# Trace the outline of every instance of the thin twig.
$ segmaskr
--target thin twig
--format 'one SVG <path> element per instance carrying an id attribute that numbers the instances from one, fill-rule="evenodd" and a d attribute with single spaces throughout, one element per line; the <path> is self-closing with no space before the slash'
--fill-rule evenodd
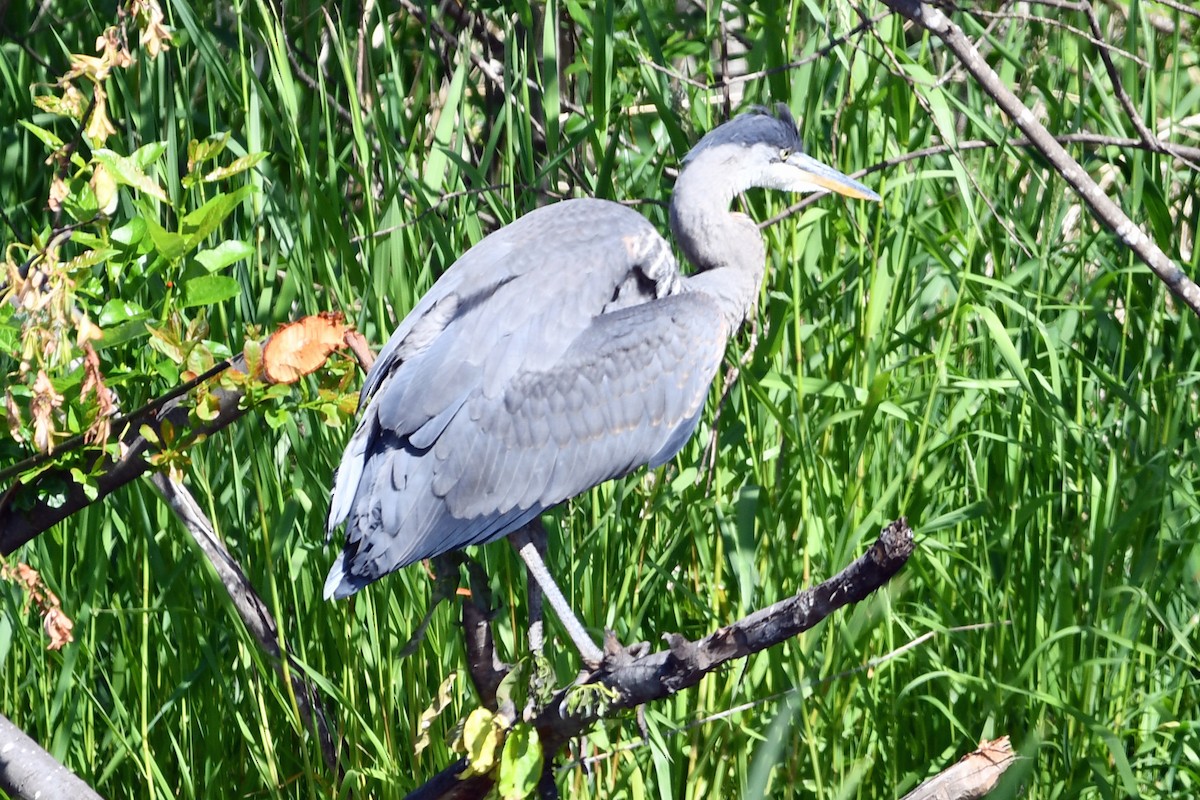
<path id="1" fill-rule="evenodd" d="M 1140 139 L 1086 133 L 1058 135 L 1053 138 L 1062 145 L 1075 144 L 1098 147 L 1114 147 L 1144 150 L 1179 157 L 1187 163 L 1200 158 L 1200 148 L 1165 142 L 1157 137 L 1148 143 Z M 1000 141 L 974 140 L 959 142 L 955 145 L 941 144 L 909 152 L 851 173 L 855 179 L 914 161 L 935 156 L 1002 147 L 1025 148 L 1035 146 L 1028 138 L 1020 137 Z M 825 196 L 825 192 L 805 196 L 782 211 L 758 223 L 759 229 L 766 229 L 802 211 Z"/>
<path id="2" fill-rule="evenodd" d="M 1029 258 L 1034 257 L 1028 245 L 1018 234 L 1013 223 L 1008 219 L 1007 215 L 1001 213 L 992 198 L 979 182 L 974 174 L 964 168 L 965 177 L 989 210 L 994 220 L 1005 232 L 1011 242 Z M 927 98 L 920 92 L 915 90 L 915 82 L 908 71 L 902 67 L 892 50 L 880 35 L 877 29 L 872 28 L 870 33 L 878 41 L 887 57 L 892 63 L 893 74 L 897 75 L 914 87 L 914 97 L 927 114 L 929 119 L 945 140 L 957 138 L 946 135 L 947 131 L 942 130 L 939 121 L 939 115 L 935 114 Z M 952 147 L 951 151 L 960 163 L 963 163 L 956 147 Z M 974 48 L 964 34 L 963 37 L 967 47 Z"/>
<path id="3" fill-rule="evenodd" d="M 220 374 L 234 365 L 234 360 L 223 360 L 192 380 L 170 390 L 128 414 L 115 418 L 111 422 L 111 429 L 121 431 L 136 422 L 143 421 L 178 398 L 190 392 L 199 385 Z M 87 443 L 84 433 L 65 440 L 57 445 L 53 452 L 37 454 L 10 466 L 0 470 L 0 481 L 33 469 L 55 460 L 66 454 L 82 447 Z"/>
<path id="4" fill-rule="evenodd" d="M 1030 141 L 1032 145 L 1054 168 L 1091 209 L 1095 218 L 1115 232 L 1122 242 L 1160 278 L 1177 298 L 1200 317 L 1200 289 L 1162 250 L 1096 183 L 1084 168 L 1068 154 L 1036 117 L 1006 85 L 972 45 L 960 27 L 936 7 L 917 0 L 883 0 L 888 6 L 938 37 L 963 64 L 980 86 L 1014 122 Z"/>
<path id="5" fill-rule="evenodd" d="M 732 85 L 764 79 L 773 75 L 794 70 L 819 60 L 857 35 L 869 29 L 888 16 L 889 12 L 882 12 L 874 17 L 864 17 L 860 23 L 845 33 L 833 38 L 819 49 L 804 57 L 786 64 L 730 77 L 727 81 L 715 82 L 711 84 L 688 77 L 676 71 L 647 59 L 642 59 L 641 64 L 682 83 L 707 92 L 713 92 L 724 88 L 726 84 Z"/>
<path id="6" fill-rule="evenodd" d="M 28 484 L 14 484 L 0 498 L 0 554 L 6 555 L 81 509 L 98 501 L 151 469 L 148 458 L 159 446 L 131 426 L 121 440 L 121 454 L 114 458 L 107 450 L 102 452 L 94 483 L 85 489 L 70 473 L 55 467 L 40 473 Z M 179 433 L 176 445 L 181 447 L 201 436 L 206 436 L 231 424 L 247 411 L 241 405 L 243 392 L 218 388 L 211 391 L 217 402 L 214 417 L 196 425 L 189 418 L 189 410 L 178 395 L 147 416 L 146 423 L 161 442 L 161 425 L 167 420 Z M 229 363 L 217 366 L 246 370 L 244 356 L 239 355 Z M 15 501 L 18 496 L 32 497 L 32 501 L 21 507 Z M 59 491 L 51 491 L 49 487 L 58 487 Z"/>
<path id="7" fill-rule="evenodd" d="M 1098 52 L 1106 70 L 1115 95 L 1141 140 L 1148 145 L 1154 145 L 1187 163 L 1192 169 L 1200 169 L 1200 165 L 1193 161 L 1189 161 L 1175 152 L 1173 147 L 1168 143 L 1159 142 L 1153 131 L 1148 127 L 1123 86 L 1120 75 L 1112 59 L 1107 46 L 1098 47 Z M 1093 34 L 1096 38 L 1103 38 L 1103 33 L 1099 21 L 1090 3 L 1085 1 L 1082 5 Z"/>
<path id="8" fill-rule="evenodd" d="M 239 565 L 216 535 L 212 524 L 190 491 L 180 482 L 161 472 L 151 474 L 151 481 L 169 507 L 173 510 L 213 567 L 235 609 L 247 630 L 272 661 L 278 673 L 288 681 L 294 704 L 305 727 L 315 730 L 326 767 L 334 771 L 337 766 L 337 749 L 321 699 L 314 685 L 307 680 L 300 665 L 284 651 L 277 624 L 269 609 L 255 591 L 253 586 Z"/>
<path id="9" fill-rule="evenodd" d="M 1060 29 L 1089 42 L 1100 51 L 1114 53 L 1137 64 L 1145 69 L 1150 69 L 1150 65 L 1146 60 L 1099 37 L 1095 32 L 1090 33 L 1056 18 L 1011 11 L 992 12 L 974 7 L 963 9 L 972 16 L 990 19 L 1011 20 L 1025 25 L 1036 23 Z M 1086 7 L 1082 4 L 1065 4 L 1064 7 L 1083 12 Z"/>
<path id="10" fill-rule="evenodd" d="M 1200 10 L 1189 6 L 1176 0 L 1151 0 L 1154 2 L 1166 6 L 1175 10 L 1182 14 L 1200 20 Z"/>

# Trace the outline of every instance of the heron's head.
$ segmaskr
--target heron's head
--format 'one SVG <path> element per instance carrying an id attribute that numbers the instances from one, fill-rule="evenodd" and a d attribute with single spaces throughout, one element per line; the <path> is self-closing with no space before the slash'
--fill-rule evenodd
<path id="1" fill-rule="evenodd" d="M 797 126 L 787 105 L 780 102 L 773 111 L 765 107 L 756 107 L 713 129 L 688 153 L 683 162 L 684 174 L 699 172 L 709 176 L 719 173 L 731 184 L 735 194 L 753 186 L 802 193 L 832 191 L 853 198 L 878 201 L 880 197 L 864 185 L 803 153 Z"/>

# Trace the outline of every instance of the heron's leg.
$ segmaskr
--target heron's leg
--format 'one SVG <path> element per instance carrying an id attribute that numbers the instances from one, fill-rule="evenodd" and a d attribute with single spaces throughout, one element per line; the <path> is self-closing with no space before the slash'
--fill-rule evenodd
<path id="1" fill-rule="evenodd" d="M 589 637 L 547 569 L 541 553 L 545 546 L 546 535 L 540 519 L 536 519 L 509 535 L 509 539 L 525 563 L 530 576 L 538 585 L 563 625 L 588 668 L 597 668 L 603 660 L 603 653 Z"/>
<path id="2" fill-rule="evenodd" d="M 542 658 L 544 650 L 544 593 L 540 583 L 536 580 L 527 580 L 528 625 L 527 640 L 530 650 L 536 658 Z M 544 560 L 544 544 L 544 537 L 539 548 L 539 542 L 533 542 L 539 556 Z"/>

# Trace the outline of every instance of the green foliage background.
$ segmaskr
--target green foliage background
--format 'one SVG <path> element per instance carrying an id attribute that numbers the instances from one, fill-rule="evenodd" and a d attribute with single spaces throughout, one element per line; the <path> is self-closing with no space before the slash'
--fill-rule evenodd
<path id="1" fill-rule="evenodd" d="M 861 551 L 885 521 L 905 513 L 920 537 L 915 557 L 888 589 L 797 639 L 646 710 L 647 741 L 629 718 L 582 741 L 558 781 L 571 797 L 896 797 L 985 739 L 1008 733 L 1023 756 L 995 796 L 1048 798 L 1195 797 L 1200 783 L 1197 324 L 1035 157 L 1003 142 L 1017 133 L 937 46 L 908 31 L 880 6 L 817 3 L 730 5 L 747 45 L 743 103 L 788 101 L 802 122 L 809 151 L 849 173 L 936 144 L 983 138 L 997 146 L 888 165 L 865 179 L 885 197 L 873 206 L 825 198 L 767 229 L 770 269 L 755 333 L 737 338 L 726 369 L 746 359 L 713 427 L 718 391 L 698 437 L 666 468 L 598 488 L 555 515 L 550 563 L 588 622 L 633 642 L 673 631 L 696 636 L 833 573 Z M 176 42 L 161 56 L 115 74 L 109 85 L 114 150 L 166 143 L 151 172 L 179 210 L 196 209 L 211 189 L 183 186 L 188 141 L 229 131 L 231 154 L 269 153 L 228 188 L 253 187 L 207 242 L 246 241 L 252 254 L 220 272 L 237 280 L 238 294 L 204 309 L 214 350 L 239 351 L 248 329 L 340 308 L 376 346 L 443 269 L 487 232 L 560 195 L 630 199 L 665 231 L 665 200 L 681 155 L 727 113 L 717 12 L 675 3 L 489 3 L 468 13 L 339 5 L 175 2 L 163 5 Z M 327 489 L 351 420 L 296 402 L 244 420 L 193 449 L 185 477 L 280 622 L 282 642 L 323 690 L 346 741 L 344 782 L 328 772 L 283 683 L 244 632 L 212 571 L 147 483 L 130 486 L 45 535 L 17 554 L 42 572 L 76 622 L 77 642 L 53 654 L 15 586 L 0 587 L 0 709 L 108 797 L 399 797 L 450 762 L 453 723 L 474 707 L 453 607 L 441 607 L 415 656 L 397 657 L 431 601 L 427 572 L 414 566 L 339 605 L 319 600 L 334 550 L 323 542 Z M 0 55 L 0 242 L 29 242 L 49 231 L 47 150 L 18 119 L 72 137 L 74 126 L 31 103 L 117 16 L 113 3 L 8 4 Z M 1052 23 L 956 16 L 1053 132 L 1131 135 L 1082 18 L 1060 10 Z M 1195 17 L 1138 3 L 1100 11 L 1126 85 L 1152 131 L 1187 144 L 1200 103 Z M 1197 172 L 1185 162 L 1123 146 L 1072 150 L 1165 251 L 1196 275 Z M 126 409 L 171 388 L 179 374 L 141 339 L 101 357 Z M 504 653 L 520 656 L 524 575 L 506 546 L 479 551 L 493 579 Z M 99 292 L 166 313 L 164 282 L 95 275 Z M 453 673 L 451 705 L 433 724 L 431 745 L 414 756 L 419 716 Z M 114 222 L 176 213 L 123 188 Z M 759 220 L 785 209 L 784 199 L 753 194 L 747 204 Z M 562 678 L 577 665 L 568 645 L 553 651 Z M 1174 34 L 1149 25 L 1146 8 L 1175 21 Z M 710 470 L 704 449 L 715 436 L 718 457 Z M 317 397 L 316 377 L 295 398 Z M 877 21 L 859 33 L 859 10 Z M 0 355 L 6 382 L 16 363 Z"/>

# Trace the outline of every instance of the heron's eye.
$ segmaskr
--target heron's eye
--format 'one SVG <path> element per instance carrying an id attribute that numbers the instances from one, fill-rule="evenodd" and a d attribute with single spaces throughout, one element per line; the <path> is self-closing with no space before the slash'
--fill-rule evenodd
<path id="1" fill-rule="evenodd" d="M 792 151 L 785 148 L 780 151 L 779 155 L 780 161 L 786 161 L 790 156 Z"/>

